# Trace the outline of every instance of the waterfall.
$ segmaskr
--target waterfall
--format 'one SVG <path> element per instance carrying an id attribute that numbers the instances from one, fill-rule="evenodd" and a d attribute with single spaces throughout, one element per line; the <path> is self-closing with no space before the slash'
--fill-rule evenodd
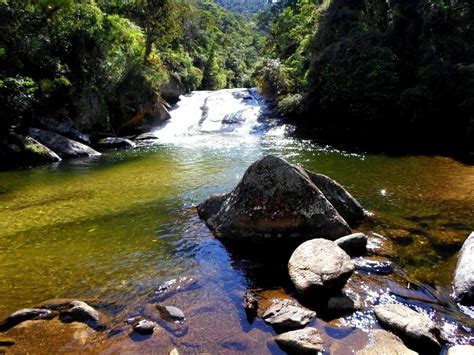
<path id="1" fill-rule="evenodd" d="M 267 119 L 268 107 L 264 100 L 258 94 L 255 89 L 229 89 L 214 91 L 196 91 L 183 96 L 170 113 L 172 118 L 155 130 L 154 134 L 158 136 L 160 143 L 178 145 L 188 145 L 232 146 L 255 140 L 264 135 L 282 135 L 286 132 L 283 126 L 274 120 Z"/>

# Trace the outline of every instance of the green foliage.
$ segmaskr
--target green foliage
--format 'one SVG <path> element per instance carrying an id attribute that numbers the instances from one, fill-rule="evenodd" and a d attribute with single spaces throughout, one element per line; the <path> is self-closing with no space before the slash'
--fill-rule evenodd
<path id="1" fill-rule="evenodd" d="M 238 13 L 248 16 L 254 15 L 256 13 L 265 9 L 269 6 L 269 0 L 216 0 L 216 3 L 225 8 Z"/>
<path id="2" fill-rule="evenodd" d="M 286 94 L 280 89 L 274 90 L 282 74 L 273 74 L 258 67 L 255 76 L 261 89 L 271 88 L 277 97 L 279 110 L 298 119 L 311 128 L 338 127 L 353 135 L 359 133 L 389 136 L 397 141 L 399 132 L 408 132 L 413 141 L 423 139 L 439 146 L 443 141 L 446 147 L 474 141 L 474 112 L 472 108 L 474 93 L 474 78 L 472 69 L 474 64 L 474 2 L 467 0 L 448 1 L 441 0 L 401 1 L 367 0 L 288 0 L 280 2 L 258 18 L 258 27 L 266 32 L 265 55 L 279 61 L 290 79 Z"/>
<path id="3" fill-rule="evenodd" d="M 74 120 L 76 116 L 87 115 L 91 107 L 83 104 L 91 100 L 100 103 L 100 112 L 90 113 L 100 116 L 103 121 L 96 129 L 107 129 L 107 116 L 120 114 L 116 108 L 121 95 L 127 95 L 124 81 L 130 78 L 142 78 L 141 85 L 149 87 L 144 92 L 159 91 L 160 86 L 168 81 L 170 73 L 179 78 L 187 90 L 204 89 L 216 89 L 250 84 L 249 78 L 257 61 L 258 35 L 254 24 L 235 14 L 230 13 L 210 0 L 133 0 L 129 1 L 111 0 L 34 0 L 0 1 L 0 19 L 3 31 L 0 35 L 0 113 L 2 124 L 1 131 L 14 124 L 30 125 L 43 116 L 68 116 Z"/>

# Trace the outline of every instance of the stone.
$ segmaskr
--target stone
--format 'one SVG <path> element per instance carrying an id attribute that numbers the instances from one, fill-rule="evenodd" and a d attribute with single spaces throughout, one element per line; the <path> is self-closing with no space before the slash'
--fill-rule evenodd
<path id="1" fill-rule="evenodd" d="M 180 96 L 186 92 L 185 88 L 181 81 L 180 77 L 176 74 L 172 73 L 169 77 L 168 82 L 160 86 L 160 95 L 167 101 L 172 104 L 178 102 Z"/>
<path id="2" fill-rule="evenodd" d="M 52 316 L 52 311 L 47 309 L 31 308 L 26 308 L 17 311 L 11 314 L 4 320 L 0 324 L 0 331 L 5 331 L 25 321 L 30 320 L 43 319 L 48 318 Z"/>
<path id="3" fill-rule="evenodd" d="M 106 138 L 100 139 L 97 143 L 97 147 L 104 149 L 126 149 L 135 148 L 136 144 L 130 140 L 128 139 L 117 137 L 108 137 Z"/>
<path id="4" fill-rule="evenodd" d="M 0 139 L 0 161 L 3 167 L 15 167 L 46 164 L 58 162 L 62 160 L 58 155 L 47 147 L 31 137 L 19 135 L 20 134 L 10 133 L 5 137 Z"/>
<path id="5" fill-rule="evenodd" d="M 179 350 L 175 347 L 176 348 L 172 348 L 168 353 L 168 355 L 180 355 L 180 354 Z"/>
<path id="6" fill-rule="evenodd" d="M 456 345 L 448 349 L 447 355 L 474 355 L 474 346 L 472 345 Z"/>
<path id="7" fill-rule="evenodd" d="M 54 117 L 49 116 L 45 117 L 40 117 L 38 120 L 42 127 L 40 128 L 57 133 L 66 137 L 87 145 L 90 145 L 91 143 L 89 135 L 83 133 L 77 129 L 73 120 L 67 117 Z"/>
<path id="8" fill-rule="evenodd" d="M 376 306 L 374 310 L 376 317 L 382 326 L 394 332 L 403 339 L 413 344 L 418 348 L 432 349 L 438 352 L 441 346 L 438 339 L 439 335 L 439 331 L 436 327 L 435 323 L 427 316 L 411 309 L 401 304 L 386 304 Z"/>
<path id="9" fill-rule="evenodd" d="M 474 305 L 474 232 L 472 232 L 464 243 L 459 253 L 458 260 L 454 275 L 454 293 L 457 300 L 461 303 L 467 305 Z"/>
<path id="10" fill-rule="evenodd" d="M 275 342 L 285 351 L 289 353 L 308 354 L 317 354 L 325 352 L 323 340 L 320 335 L 318 330 L 314 328 L 308 327 L 308 328 L 287 332 L 279 335 L 274 338 Z"/>
<path id="11" fill-rule="evenodd" d="M 134 141 L 140 142 L 145 141 L 154 141 L 158 140 L 158 138 L 154 133 L 150 132 L 146 133 L 144 133 L 139 135 L 134 138 Z"/>
<path id="12" fill-rule="evenodd" d="M 223 204 L 229 196 L 231 194 L 212 194 L 209 198 L 199 205 L 198 204 L 197 210 L 198 214 L 202 219 L 207 220 L 218 213 L 221 208 Z"/>
<path id="13" fill-rule="evenodd" d="M 184 321 L 185 319 L 185 315 L 182 310 L 176 307 L 172 306 L 163 306 L 157 305 L 157 309 L 159 310 L 161 317 L 165 319 L 165 320 L 176 321 Z"/>
<path id="14" fill-rule="evenodd" d="M 105 320 L 103 316 L 95 309 L 86 303 L 78 300 L 75 300 L 70 303 L 70 308 L 66 310 L 61 311 L 60 316 L 61 321 L 68 323 L 71 322 L 81 322 L 87 325 L 96 330 L 101 330 L 105 329 Z"/>
<path id="15" fill-rule="evenodd" d="M 257 314 L 258 309 L 259 305 L 258 301 L 253 292 L 247 291 L 245 294 L 243 303 L 244 307 L 246 313 L 248 318 L 253 319 Z"/>
<path id="16" fill-rule="evenodd" d="M 316 317 L 316 313 L 299 305 L 293 301 L 285 299 L 281 299 L 279 300 L 274 300 L 272 305 L 263 313 L 262 317 L 265 322 L 279 328 L 301 328 L 308 324 L 312 320 Z"/>
<path id="17" fill-rule="evenodd" d="M 292 254 L 288 263 L 288 269 L 290 277 L 297 291 L 302 294 L 312 293 L 316 291 L 324 290 L 341 289 L 352 274 L 354 270 L 354 264 L 347 253 L 345 252 L 332 241 L 324 239 L 314 239 L 305 242 L 298 247 Z"/>
<path id="18" fill-rule="evenodd" d="M 363 258 L 357 258 L 353 260 L 355 264 L 357 270 L 361 270 L 377 274 L 389 274 L 394 271 L 394 267 L 393 263 L 389 260 L 381 257 L 365 257 Z"/>
<path id="19" fill-rule="evenodd" d="M 346 295 L 342 294 L 342 295 L 333 296 L 328 299 L 327 307 L 328 311 L 334 313 L 339 314 L 350 313 L 362 309 L 362 304 L 357 300 L 350 297 Z"/>
<path id="20" fill-rule="evenodd" d="M 156 323 L 148 320 L 141 320 L 139 321 L 133 325 L 133 330 L 138 333 L 143 335 L 152 334 L 156 325 Z"/>
<path id="21" fill-rule="evenodd" d="M 352 256 L 361 255 L 367 253 L 367 246 L 368 238 L 365 234 L 361 233 L 354 233 L 335 240 L 336 244 L 347 253 Z"/>
<path id="22" fill-rule="evenodd" d="M 62 158 L 94 157 L 102 155 L 101 154 L 88 146 L 79 142 L 70 139 L 56 133 L 36 128 L 30 128 L 29 133 L 32 137 L 56 153 Z"/>
<path id="23" fill-rule="evenodd" d="M 319 189 L 329 201 L 334 206 L 338 212 L 351 227 L 357 226 L 366 217 L 366 213 L 359 202 L 342 187 L 339 183 L 324 175 L 305 170 L 311 180 Z"/>
<path id="24" fill-rule="evenodd" d="M 415 355 L 419 353 L 413 351 L 406 347 L 399 337 L 387 331 L 378 329 L 376 330 L 372 330 L 369 335 L 369 342 L 365 348 L 356 352 L 356 355 Z"/>
<path id="25" fill-rule="evenodd" d="M 237 186 L 221 203 L 220 198 L 212 197 L 213 201 L 205 202 L 198 210 L 210 212 L 200 214 L 210 229 L 215 233 L 216 237 L 230 241 L 245 241 L 259 243 L 267 241 L 286 241 L 299 242 L 317 237 L 334 240 L 351 233 L 350 227 L 330 200 L 337 198 L 326 196 L 311 179 L 303 168 L 290 164 L 284 160 L 275 156 L 269 155 L 257 161 L 250 166 Z M 325 188 L 326 193 L 335 193 L 336 189 Z M 212 210 L 204 205 L 213 205 Z M 337 188 L 338 196 L 343 193 Z M 361 208 L 361 216 L 365 212 Z M 220 204 L 219 210 L 214 214 Z M 355 217 L 350 221 L 356 221 Z"/>

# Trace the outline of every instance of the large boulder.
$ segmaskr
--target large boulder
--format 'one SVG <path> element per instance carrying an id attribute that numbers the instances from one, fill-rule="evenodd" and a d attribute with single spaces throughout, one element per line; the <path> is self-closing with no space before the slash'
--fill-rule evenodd
<path id="1" fill-rule="evenodd" d="M 457 300 L 462 303 L 468 305 L 474 305 L 474 232 L 472 232 L 463 245 L 460 251 L 454 277 L 454 290 Z"/>
<path id="2" fill-rule="evenodd" d="M 62 158 L 68 158 L 89 157 L 100 156 L 101 154 L 88 146 L 79 142 L 70 139 L 56 133 L 36 128 L 30 128 L 29 133 L 32 137 L 56 153 Z"/>
<path id="3" fill-rule="evenodd" d="M 185 94 L 186 90 L 180 79 L 180 77 L 176 74 L 171 74 L 167 83 L 163 84 L 160 88 L 160 94 L 168 103 L 175 104 L 178 100 L 181 95 Z"/>
<path id="4" fill-rule="evenodd" d="M 316 291 L 341 289 L 352 274 L 355 268 L 350 256 L 339 247 L 332 241 L 324 239 L 313 239 L 303 243 L 293 252 L 288 263 L 288 269 L 290 277 L 298 292 L 302 294 L 312 293 Z"/>
<path id="5" fill-rule="evenodd" d="M 441 345 L 438 339 L 440 334 L 434 322 L 427 316 L 411 309 L 401 304 L 386 304 L 376 306 L 374 310 L 376 317 L 382 326 L 394 332 L 416 349 L 424 349 L 429 352 L 431 351 L 435 352 L 440 350 Z"/>
<path id="6" fill-rule="evenodd" d="M 5 137 L 0 139 L 0 162 L 3 167 L 7 167 L 31 165 L 36 165 L 52 163 L 61 161 L 61 158 L 54 152 L 47 147 L 31 137 L 19 135 L 20 134 L 10 133 Z"/>
<path id="7" fill-rule="evenodd" d="M 214 231 L 217 237 L 229 240 L 243 240 L 255 242 L 262 242 L 266 240 L 293 240 L 300 241 L 320 237 L 333 240 L 351 233 L 350 225 L 362 216 L 364 212 L 361 207 L 352 217 L 346 209 L 339 211 L 340 204 L 334 205 L 329 200 L 339 201 L 335 194 L 354 200 L 347 192 L 342 192 L 335 182 L 333 186 L 325 179 L 323 190 L 318 187 L 303 168 L 290 164 L 284 160 L 275 156 L 268 155 L 254 163 L 249 167 L 238 185 L 230 194 L 222 196 L 213 196 L 198 207 L 198 212 L 210 229 Z M 349 223 L 342 217 L 341 212 L 349 219 Z M 327 197 L 323 191 L 329 193 Z"/>

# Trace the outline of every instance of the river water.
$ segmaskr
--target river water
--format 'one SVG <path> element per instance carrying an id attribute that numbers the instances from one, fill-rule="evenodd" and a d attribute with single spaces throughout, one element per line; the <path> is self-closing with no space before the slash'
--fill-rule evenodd
<path id="1" fill-rule="evenodd" d="M 293 137 L 291 127 L 268 117 L 268 108 L 254 90 L 234 89 L 214 92 L 195 92 L 182 98 L 171 113 L 172 118 L 155 132 L 159 139 L 157 143 L 144 144 L 134 150 L 105 153 L 101 158 L 73 160 L 54 165 L 0 172 L 0 319 L 16 310 L 49 298 L 68 297 L 101 300 L 105 305 L 103 310 L 113 317 L 166 281 L 185 276 L 194 278 L 198 284 L 189 294 L 176 300 L 189 317 L 189 329 L 183 337 L 170 334 L 159 341 L 149 341 L 149 348 L 176 346 L 196 352 L 279 352 L 269 339 L 276 333 L 259 319 L 250 325 L 241 307 L 243 294 L 250 288 L 258 290 L 263 298 L 294 294 L 287 282 L 284 268 L 268 270 L 255 261 L 250 261 L 227 250 L 207 229 L 197 216 L 193 207 L 213 193 L 227 192 L 235 186 L 249 165 L 266 154 L 275 154 L 306 168 L 332 177 L 346 187 L 374 216 L 358 229 L 377 237 L 384 236 L 390 245 L 391 260 L 397 265 L 395 274 L 377 278 L 364 289 L 366 294 L 373 292 L 373 303 L 382 302 L 383 297 L 394 297 L 441 319 L 448 335 L 457 342 L 469 342 L 474 311 L 451 302 L 451 281 L 458 251 L 464 240 L 474 228 L 474 168 L 446 157 L 430 156 L 390 156 L 344 152 Z M 363 339 L 362 331 L 377 326 L 370 312 L 360 313 L 337 320 L 318 320 L 318 327 L 324 330 L 328 346 L 344 342 L 358 344 L 354 339 Z M 133 349 L 134 343 L 115 345 Z M 386 285 L 399 289 L 388 293 Z M 416 285 L 405 292 L 407 284 Z M 112 346 L 102 351 L 118 350 Z"/>

